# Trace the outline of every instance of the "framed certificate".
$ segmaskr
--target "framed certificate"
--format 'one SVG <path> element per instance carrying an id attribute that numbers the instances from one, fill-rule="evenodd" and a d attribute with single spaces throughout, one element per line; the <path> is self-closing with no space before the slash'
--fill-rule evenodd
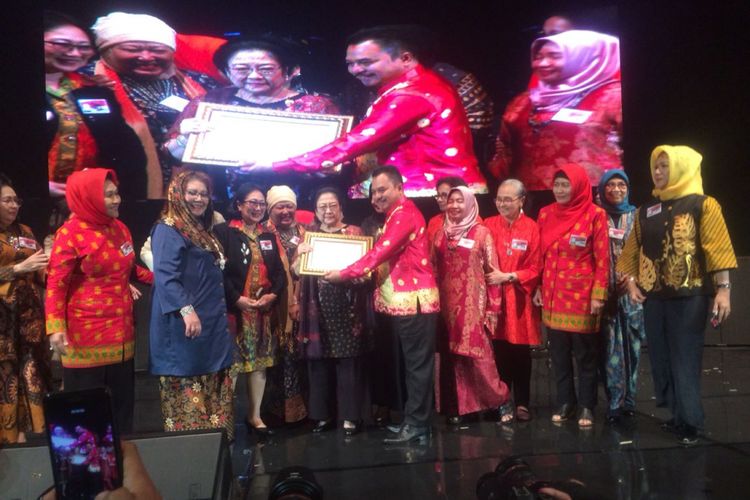
<path id="1" fill-rule="evenodd" d="M 313 247 L 311 251 L 302 255 L 300 266 L 300 275 L 322 276 L 329 271 L 343 269 L 358 260 L 371 249 L 374 239 L 370 236 L 360 236 L 333 234 L 318 232 L 306 232 L 304 242 Z"/>
<path id="2" fill-rule="evenodd" d="M 353 116 L 286 112 L 242 106 L 235 106 L 203 102 L 199 104 L 195 118 L 206 120 L 211 128 L 206 132 L 189 135 L 182 161 L 188 163 L 194 163 L 233 167 L 238 167 L 242 161 L 253 160 L 257 166 L 270 166 L 273 162 L 287 159 L 316 149 L 334 140 L 351 130 Z"/>

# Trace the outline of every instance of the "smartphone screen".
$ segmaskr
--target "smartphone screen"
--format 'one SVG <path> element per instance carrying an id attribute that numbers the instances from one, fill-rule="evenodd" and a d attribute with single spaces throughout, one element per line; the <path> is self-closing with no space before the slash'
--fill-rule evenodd
<path id="1" fill-rule="evenodd" d="M 122 483 L 121 455 L 117 430 L 114 421 L 110 394 L 106 388 L 95 388 L 79 391 L 63 392 L 50 394 L 45 397 L 44 404 L 48 441 L 55 484 L 58 499 L 93 499 L 99 492 L 119 488 Z"/>

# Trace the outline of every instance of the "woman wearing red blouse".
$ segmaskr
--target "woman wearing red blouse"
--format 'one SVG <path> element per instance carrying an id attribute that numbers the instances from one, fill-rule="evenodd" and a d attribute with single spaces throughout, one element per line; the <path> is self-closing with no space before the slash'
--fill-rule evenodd
<path id="1" fill-rule="evenodd" d="M 557 390 L 558 409 L 552 414 L 552 421 L 558 423 L 573 417 L 578 403 L 581 407 L 578 419 L 579 428 L 587 428 L 593 426 L 593 409 L 596 403 L 597 339 L 602 309 L 606 298 L 609 275 L 609 248 L 606 212 L 592 203 L 592 194 L 588 177 L 585 170 L 577 164 L 569 164 L 560 168 L 554 175 L 553 190 L 556 202 L 541 209 L 538 221 L 543 259 L 542 286 L 535 294 L 534 302 L 542 308 L 542 321 L 547 326 L 550 351 Z M 579 389 L 576 397 L 571 356 L 575 358 L 578 367 Z"/>
<path id="2" fill-rule="evenodd" d="M 622 122 L 619 45 L 619 40 L 612 36 L 587 30 L 572 30 L 535 40 L 531 47 L 531 65 L 535 79 L 529 89 L 515 97 L 506 107 L 496 143 L 496 152 L 487 169 L 498 179 L 514 177 L 523 182 L 529 192 L 526 209 L 526 215 L 534 218 L 541 207 L 552 201 L 551 182 L 557 167 L 574 161 L 585 169 L 591 187 L 596 187 L 604 171 L 622 168 L 620 141 Z"/>
<path id="3" fill-rule="evenodd" d="M 112 391 L 115 414 L 122 432 L 131 432 L 134 397 L 133 387 L 134 363 L 133 299 L 140 295 L 128 284 L 135 265 L 135 256 L 132 238 L 126 226 L 118 220 L 120 200 L 114 170 L 90 168 L 71 174 L 67 181 L 66 200 L 73 214 L 56 233 L 49 264 L 46 301 L 46 327 L 52 349 L 62 356 L 64 386 L 67 391 L 103 385 Z M 151 276 L 147 271 L 136 268 L 140 279 L 149 283 Z"/>

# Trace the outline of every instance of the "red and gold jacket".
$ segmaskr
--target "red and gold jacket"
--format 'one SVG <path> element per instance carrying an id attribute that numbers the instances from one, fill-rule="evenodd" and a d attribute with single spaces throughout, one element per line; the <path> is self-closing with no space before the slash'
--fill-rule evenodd
<path id="1" fill-rule="evenodd" d="M 550 190 L 555 171 L 561 166 L 573 162 L 579 164 L 586 170 L 592 186 L 597 186 L 603 171 L 622 168 L 622 151 L 620 147 L 620 140 L 622 129 L 622 110 L 620 81 L 616 81 L 597 88 L 590 92 L 575 106 L 575 110 L 585 112 L 579 116 L 586 119 L 580 124 L 552 120 L 556 112 L 534 113 L 528 91 L 518 95 L 506 107 L 496 145 L 496 152 L 487 169 L 500 181 L 510 177 L 520 179 L 529 191 Z"/>
<path id="2" fill-rule="evenodd" d="M 492 234 L 499 260 L 499 270 L 505 273 L 516 273 L 517 280 L 502 285 L 502 314 L 499 319 L 497 328 L 492 337 L 501 339 L 513 344 L 534 345 L 541 345 L 541 339 L 539 322 L 540 316 L 539 308 L 532 304 L 533 295 L 539 283 L 541 269 L 540 236 L 538 226 L 532 219 L 521 213 L 514 222 L 510 223 L 500 215 L 486 219 L 484 223 Z"/>
<path id="3" fill-rule="evenodd" d="M 118 220 L 107 226 L 90 224 L 73 215 L 57 232 L 49 263 L 45 306 L 47 334 L 65 332 L 69 343 L 66 355 L 62 355 L 63 366 L 67 368 L 95 367 L 126 361 L 134 356 L 133 300 L 129 288 L 129 280 L 135 264 L 135 255 L 132 238 L 126 226 Z M 145 282 L 153 280 L 151 273 L 137 266 L 136 271 L 138 278 Z"/>
<path id="4" fill-rule="evenodd" d="M 609 243 L 607 215 L 603 209 L 592 204 L 590 208 L 570 230 L 547 248 L 543 255 L 542 286 L 542 320 L 546 326 L 553 329 L 576 333 L 598 333 L 601 315 L 591 315 L 591 299 L 606 300 L 609 280 Z M 539 234 L 544 234 L 546 221 L 551 205 L 541 209 L 538 219 Z"/>
<path id="5" fill-rule="evenodd" d="M 387 214 L 382 236 L 367 254 L 341 272 L 343 279 L 355 279 L 376 270 L 375 310 L 393 316 L 405 316 L 420 313 L 435 313 L 440 311 L 439 296 L 430 256 L 430 250 L 423 216 L 413 202 L 404 197 L 391 208 Z"/>
<path id="6" fill-rule="evenodd" d="M 293 170 L 303 172 L 320 171 L 322 162 L 329 161 L 339 164 L 366 153 L 376 151 L 378 163 L 396 166 L 404 177 L 404 195 L 411 197 L 426 197 L 435 195 L 434 181 L 440 177 L 455 176 L 463 178 L 475 193 L 487 193 L 487 187 L 474 155 L 470 129 L 461 100 L 450 84 L 433 72 L 419 65 L 395 81 L 380 89 L 364 120 L 344 136 L 314 151 L 274 164 L 274 171 Z M 350 193 L 356 197 L 369 197 L 367 182 L 354 186 Z"/>

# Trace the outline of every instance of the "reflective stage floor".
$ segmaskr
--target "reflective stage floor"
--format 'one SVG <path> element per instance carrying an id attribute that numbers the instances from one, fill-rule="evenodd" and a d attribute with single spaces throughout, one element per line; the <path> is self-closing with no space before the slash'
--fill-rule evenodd
<path id="1" fill-rule="evenodd" d="M 244 386 L 238 385 L 236 441 L 232 446 L 232 458 L 235 475 L 242 476 L 251 457 L 256 474 L 249 480 L 249 499 L 265 499 L 277 472 L 290 465 L 302 465 L 313 470 L 328 499 L 356 498 L 361 499 L 407 498 L 414 499 L 474 499 L 478 479 L 509 455 L 521 455 L 541 480 L 574 478 L 584 483 L 593 498 L 725 499 L 750 498 L 750 348 L 711 348 L 704 350 L 703 402 L 706 415 L 706 433 L 695 447 L 686 448 L 678 444 L 675 436 L 662 430 L 659 425 L 668 415 L 653 402 L 647 351 L 643 355 L 636 416 L 617 425 L 605 424 L 603 390 L 592 430 L 579 430 L 574 420 L 558 426 L 550 421 L 553 402 L 546 352 L 536 353 L 532 377 L 532 422 L 502 425 L 487 417 L 470 420 L 458 427 L 447 425 L 444 417 L 436 415 L 433 420 L 433 434 L 428 444 L 386 448 L 381 442 L 388 432 L 372 425 L 359 434 L 347 439 L 341 429 L 313 435 L 309 424 L 278 430 L 277 434 L 263 441 L 247 434 L 240 420 L 245 414 Z M 156 379 L 140 373 L 137 381 L 136 432 L 161 431 Z"/>

